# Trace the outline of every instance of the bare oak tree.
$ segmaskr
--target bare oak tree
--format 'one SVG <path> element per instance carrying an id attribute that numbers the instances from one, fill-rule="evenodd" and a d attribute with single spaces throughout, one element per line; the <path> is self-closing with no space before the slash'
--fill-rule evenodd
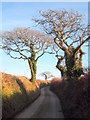
<path id="1" fill-rule="evenodd" d="M 58 47 L 58 48 L 64 52 L 64 54 L 63 56 L 59 56 L 61 55 L 57 53 L 56 57 L 58 58 L 57 66 L 56 67 L 61 71 L 62 75 L 66 72 L 66 74 L 68 77 L 69 78 L 73 77 L 77 77 L 81 75 L 83 73 L 82 64 L 82 58 L 85 53 L 83 52 L 82 48 L 81 48 L 83 44 L 87 42 L 90 38 L 90 36 L 88 36 L 88 30 L 86 25 L 84 25 L 83 20 L 82 22 L 83 16 L 77 12 L 62 10 L 63 11 L 55 10 L 50 10 L 46 11 L 40 11 L 41 18 L 33 18 L 33 19 L 36 24 L 36 25 L 40 25 L 46 33 L 50 35 L 54 38 L 54 42 Z M 63 65 L 61 64 L 64 59 L 65 61 L 65 66 L 61 66 Z"/>
<path id="2" fill-rule="evenodd" d="M 45 76 L 45 80 L 49 79 L 50 78 L 55 77 L 51 74 L 53 73 L 51 73 L 47 71 L 48 72 L 45 72 L 41 73 L 41 76 Z"/>
<path id="3" fill-rule="evenodd" d="M 8 55 L 12 58 L 17 59 L 21 59 L 28 60 L 29 65 L 31 72 L 31 81 L 35 82 L 36 78 L 37 68 L 37 62 L 39 58 L 47 52 L 47 50 L 51 44 L 50 42 L 51 38 L 45 35 L 39 31 L 38 30 L 34 30 L 27 28 L 17 28 L 12 31 L 10 32 L 4 32 L 2 35 L 2 48 L 7 54 Z"/>

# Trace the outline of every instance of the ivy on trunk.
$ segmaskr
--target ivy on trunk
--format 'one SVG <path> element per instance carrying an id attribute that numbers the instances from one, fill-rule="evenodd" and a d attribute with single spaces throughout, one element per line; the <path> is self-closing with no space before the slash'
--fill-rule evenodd
<path id="1" fill-rule="evenodd" d="M 45 32 L 53 37 L 53 48 L 55 48 L 54 51 L 56 52 L 56 56 L 58 60 L 56 67 L 60 70 L 62 77 L 66 75 L 70 81 L 72 78 L 76 78 L 76 79 L 82 74 L 83 74 L 82 62 L 82 58 L 84 54 L 84 53 L 81 48 L 86 42 L 90 40 L 90 36 L 88 34 L 88 25 L 83 24 L 83 15 L 78 13 L 77 11 L 69 10 L 71 11 L 63 10 L 51 10 L 51 9 L 47 11 L 40 11 L 41 18 L 34 18 L 35 23 L 41 26 L 44 30 L 44 32 Z M 63 59 L 61 57 L 57 57 L 57 56 L 61 56 L 61 52 L 63 51 Z M 63 60 L 64 60 L 65 65 L 62 65 Z"/>

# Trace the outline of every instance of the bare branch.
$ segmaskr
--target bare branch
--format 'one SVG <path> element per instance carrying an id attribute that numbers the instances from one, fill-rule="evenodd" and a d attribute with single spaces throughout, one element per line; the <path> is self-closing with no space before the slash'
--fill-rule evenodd
<path id="1" fill-rule="evenodd" d="M 36 62 L 41 56 L 43 56 L 45 52 L 44 52 L 36 58 Z"/>
<path id="2" fill-rule="evenodd" d="M 44 33 L 37 30 L 33 30 L 28 28 L 17 28 L 12 31 L 10 32 L 4 32 L 2 35 L 2 39 L 1 43 L 2 42 L 0 46 L 1 46 L 2 49 L 6 51 L 9 56 L 9 51 L 11 51 L 15 53 L 14 55 L 17 55 L 15 56 L 14 57 L 10 55 L 11 57 L 16 59 L 17 58 L 18 60 L 17 53 L 21 54 L 20 55 L 21 60 L 22 58 L 22 56 L 26 59 L 30 58 L 32 53 L 32 45 L 34 49 L 34 51 L 37 55 L 38 54 L 42 52 L 42 51 L 46 51 L 51 45 L 52 41 L 51 39 L 53 39 L 49 36 L 44 34 Z"/>
<path id="3" fill-rule="evenodd" d="M 82 42 L 79 46 L 78 45 L 74 52 L 74 54 L 78 51 L 83 44 L 90 40 L 90 36 L 83 41 Z"/>
<path id="4" fill-rule="evenodd" d="M 19 57 L 15 57 L 10 54 L 11 53 L 7 53 L 7 56 L 8 54 L 11 58 L 16 59 L 24 59 L 24 60 L 26 59 L 21 56 Z"/>
<path id="5" fill-rule="evenodd" d="M 37 24 L 41 26 L 42 26 L 43 30 L 48 34 L 52 35 L 54 37 L 54 41 L 57 45 L 58 47 L 64 51 L 68 49 L 67 48 L 73 45 L 74 46 L 79 40 L 79 35 L 82 34 L 83 38 L 84 39 L 87 35 L 87 29 L 85 25 L 83 24 L 82 19 L 83 18 L 82 15 L 77 12 L 71 11 L 73 10 L 69 11 L 63 10 L 62 11 L 54 10 L 49 10 L 47 11 L 40 11 L 41 17 L 42 18 L 35 18 L 33 19 L 35 22 Z"/>
<path id="6" fill-rule="evenodd" d="M 18 45 L 16 43 L 16 45 L 18 49 L 18 53 L 19 51 L 20 55 L 24 56 L 27 60 L 28 58 L 28 57 L 22 53 Z"/>

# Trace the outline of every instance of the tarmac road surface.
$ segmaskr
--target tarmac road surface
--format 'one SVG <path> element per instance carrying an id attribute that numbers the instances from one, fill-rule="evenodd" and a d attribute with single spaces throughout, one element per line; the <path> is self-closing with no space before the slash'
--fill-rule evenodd
<path id="1" fill-rule="evenodd" d="M 16 114 L 15 118 L 64 118 L 62 110 L 60 103 L 60 101 L 56 95 L 51 91 L 50 92 L 49 86 L 47 87 L 45 87 L 41 89 L 41 93 L 40 97 L 37 98 L 31 105 L 26 108 L 21 112 L 17 115 Z"/>

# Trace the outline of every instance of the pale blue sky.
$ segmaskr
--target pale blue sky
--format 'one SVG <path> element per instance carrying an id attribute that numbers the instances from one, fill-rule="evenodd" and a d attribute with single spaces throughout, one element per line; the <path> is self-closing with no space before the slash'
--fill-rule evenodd
<path id="1" fill-rule="evenodd" d="M 20 3 L 21 2 L 9 3 L 11 2 L 5 3 L 3 1 L 2 6 L 2 31 L 11 30 L 16 27 L 32 27 L 33 25 L 32 18 L 33 16 L 38 17 L 39 15 L 39 10 L 57 9 L 60 10 L 65 9 L 70 10 L 72 9 L 81 13 L 85 15 L 85 22 L 88 23 L 88 3 L 64 3 L 66 2 L 62 3 L 58 2 L 59 3 L 44 3 L 36 2 L 32 3 L 28 2 Z M 20 60 L 16 60 L 12 59 L 3 52 L 2 53 L 2 64 L 0 68 L 0 71 L 13 74 L 19 75 L 23 75 L 29 77 L 30 77 L 30 73 L 28 63 L 27 61 Z M 39 75 L 39 74 L 45 71 L 49 71 L 50 72 L 54 75 L 58 77 L 60 76 L 60 72 L 57 70 L 55 66 L 56 66 L 57 60 L 54 55 L 49 55 L 47 54 L 43 56 L 39 59 L 37 66 L 37 78 L 41 77 Z M 88 56 L 87 53 L 84 57 L 83 61 L 83 65 L 86 66 L 88 65 Z M 88 53 L 86 47 L 84 47 L 85 52 Z"/>

